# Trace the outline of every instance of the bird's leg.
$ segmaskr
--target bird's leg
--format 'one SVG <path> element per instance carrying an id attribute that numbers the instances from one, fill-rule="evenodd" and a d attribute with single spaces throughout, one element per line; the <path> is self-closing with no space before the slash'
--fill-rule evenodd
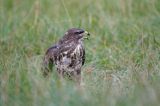
<path id="1" fill-rule="evenodd" d="M 78 85 L 78 87 L 81 83 L 81 70 L 80 69 L 76 70 L 76 72 L 74 74 L 74 79 Z"/>
<path id="2" fill-rule="evenodd" d="M 81 85 L 81 74 L 79 74 L 75 77 L 77 77 L 77 84 L 80 85 Z"/>
<path id="3" fill-rule="evenodd" d="M 57 69 L 58 73 L 59 79 L 61 82 L 64 82 L 63 75 L 63 70 Z"/>

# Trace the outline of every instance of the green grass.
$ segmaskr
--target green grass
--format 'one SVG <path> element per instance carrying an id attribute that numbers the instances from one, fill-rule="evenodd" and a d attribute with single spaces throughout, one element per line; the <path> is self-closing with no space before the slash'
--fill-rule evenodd
<path id="1" fill-rule="evenodd" d="M 3 106 L 78 106 L 158 106 L 160 103 L 160 23 L 160 0 L 78 0 L 80 1 L 72 0 L 0 0 L 0 105 Z M 43 78 L 41 75 L 40 69 L 43 56 L 47 48 L 54 44 L 57 40 L 61 38 L 66 30 L 73 27 L 79 27 L 85 29 L 91 33 L 91 40 L 85 41 L 86 53 L 86 62 L 83 68 L 83 81 L 85 85 L 82 90 L 78 90 L 75 85 L 69 82 L 62 83 L 55 77 L 54 73 L 47 79 Z"/>

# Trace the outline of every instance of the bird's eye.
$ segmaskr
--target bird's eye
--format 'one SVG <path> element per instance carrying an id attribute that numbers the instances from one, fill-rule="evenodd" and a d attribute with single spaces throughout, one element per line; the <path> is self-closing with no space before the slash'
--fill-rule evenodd
<path id="1" fill-rule="evenodd" d="M 78 30 L 80 31 L 76 31 L 75 34 L 80 34 L 85 32 L 82 30 Z"/>

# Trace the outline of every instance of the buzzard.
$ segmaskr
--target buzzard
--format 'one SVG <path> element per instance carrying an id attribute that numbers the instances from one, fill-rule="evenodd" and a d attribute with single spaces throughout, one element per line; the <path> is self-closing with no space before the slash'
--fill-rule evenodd
<path id="1" fill-rule="evenodd" d="M 54 45 L 47 50 L 44 57 L 43 63 L 44 67 L 43 74 L 45 76 L 47 76 L 52 70 L 54 64 L 60 77 L 64 77 L 67 76 L 67 77 L 72 79 L 79 83 L 80 83 L 81 79 L 81 68 L 84 64 L 85 60 L 85 49 L 83 43 L 83 39 L 87 38 L 87 40 L 89 35 L 91 35 L 86 31 L 82 29 L 76 28 L 71 28 L 73 29 L 69 29 L 59 41 Z"/>

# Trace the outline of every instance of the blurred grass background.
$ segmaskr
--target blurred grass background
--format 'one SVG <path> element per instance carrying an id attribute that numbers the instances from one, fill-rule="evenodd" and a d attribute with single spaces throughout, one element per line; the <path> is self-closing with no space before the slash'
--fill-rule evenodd
<path id="1" fill-rule="evenodd" d="M 80 1 L 72 0 L 0 0 L 0 105 L 3 106 L 78 106 L 85 106 L 158 106 L 160 103 L 160 25 L 160 0 L 78 0 Z M 61 84 L 55 77 L 53 72 L 49 79 L 45 79 L 40 75 L 40 70 L 42 58 L 47 48 L 54 44 L 57 40 L 61 38 L 66 30 L 73 27 L 79 27 L 85 29 L 91 33 L 91 37 L 89 41 L 85 41 L 86 53 L 86 62 L 83 68 L 83 78 L 84 86 L 82 91 L 77 90 L 74 84 L 68 82 Z"/>

